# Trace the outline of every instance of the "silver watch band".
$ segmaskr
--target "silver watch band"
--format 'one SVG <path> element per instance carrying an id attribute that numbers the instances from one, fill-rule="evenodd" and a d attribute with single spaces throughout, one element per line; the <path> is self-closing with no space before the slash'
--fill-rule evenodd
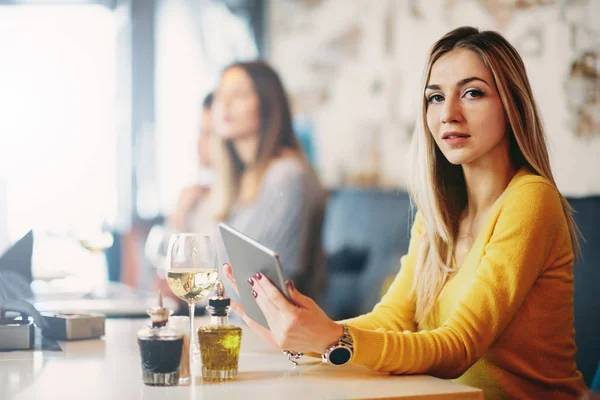
<path id="1" fill-rule="evenodd" d="M 342 325 L 343 329 L 343 335 L 339 338 L 338 342 L 342 342 L 347 345 L 352 346 L 353 346 L 353 341 L 352 337 L 349 332 L 347 325 L 344 324 Z"/>
<path id="2" fill-rule="evenodd" d="M 342 325 L 343 329 L 343 333 L 336 343 L 326 349 L 322 356 L 322 360 L 323 362 L 338 366 L 343 365 L 349 362 L 353 355 L 353 340 L 346 325 Z M 341 353 L 336 355 L 338 356 L 332 358 L 332 353 Z"/>

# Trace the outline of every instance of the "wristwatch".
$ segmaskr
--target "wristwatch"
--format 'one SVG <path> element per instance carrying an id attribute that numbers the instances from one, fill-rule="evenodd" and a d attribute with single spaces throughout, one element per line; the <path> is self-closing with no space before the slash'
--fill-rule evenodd
<path id="1" fill-rule="evenodd" d="M 347 363 L 352 359 L 353 353 L 353 340 L 350 334 L 346 325 L 342 325 L 343 327 L 343 335 L 339 338 L 337 342 L 325 350 L 325 351 L 322 355 L 322 360 L 324 363 L 328 363 L 335 366 L 339 366 L 343 365 Z"/>

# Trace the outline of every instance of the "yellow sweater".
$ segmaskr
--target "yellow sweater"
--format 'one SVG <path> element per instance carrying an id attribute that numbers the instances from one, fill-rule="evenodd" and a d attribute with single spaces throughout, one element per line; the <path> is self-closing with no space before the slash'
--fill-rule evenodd
<path id="1" fill-rule="evenodd" d="M 387 293 L 371 313 L 345 321 L 354 340 L 354 356 L 352 363 L 365 366 L 371 369 L 396 374 L 427 374 L 444 378 L 455 378 L 459 382 L 483 389 L 487 398 L 549 399 L 576 398 L 586 390 L 581 373 L 576 369 L 573 318 L 573 254 L 568 227 L 557 190 L 547 181 L 524 168 L 518 172 L 492 207 L 485 223 L 460 269 L 445 286 L 427 324 L 417 327 L 414 319 L 415 301 L 411 289 L 418 247 L 423 228 L 419 212 L 412 228 L 408 254 L 402 258 L 400 271 Z"/>

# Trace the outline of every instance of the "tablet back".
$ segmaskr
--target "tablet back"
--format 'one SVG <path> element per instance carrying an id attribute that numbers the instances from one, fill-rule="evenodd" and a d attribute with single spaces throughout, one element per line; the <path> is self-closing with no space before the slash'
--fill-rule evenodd
<path id="1" fill-rule="evenodd" d="M 240 294 L 240 301 L 247 315 L 252 319 L 268 329 L 268 324 L 265 317 L 256 302 L 252 294 L 252 288 L 247 282 L 249 278 L 255 279 L 254 274 L 259 272 L 268 278 L 279 290 L 285 297 L 289 299 L 289 294 L 283 278 L 283 273 L 276 253 L 228 225 L 221 223 L 219 227 L 223 240 L 235 277 Z"/>

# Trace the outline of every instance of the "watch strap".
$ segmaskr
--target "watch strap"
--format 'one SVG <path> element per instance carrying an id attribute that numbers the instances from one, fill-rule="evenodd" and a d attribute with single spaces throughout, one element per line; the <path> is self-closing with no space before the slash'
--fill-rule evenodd
<path id="1" fill-rule="evenodd" d="M 342 325 L 343 329 L 343 333 L 336 343 L 326 349 L 322 356 L 322 361 L 334 365 L 341 365 L 345 364 L 350 361 L 353 355 L 353 339 L 346 325 Z M 333 364 L 330 359 L 330 355 L 334 350 L 342 348 L 349 353 L 349 357 L 347 361 L 342 364 Z"/>

